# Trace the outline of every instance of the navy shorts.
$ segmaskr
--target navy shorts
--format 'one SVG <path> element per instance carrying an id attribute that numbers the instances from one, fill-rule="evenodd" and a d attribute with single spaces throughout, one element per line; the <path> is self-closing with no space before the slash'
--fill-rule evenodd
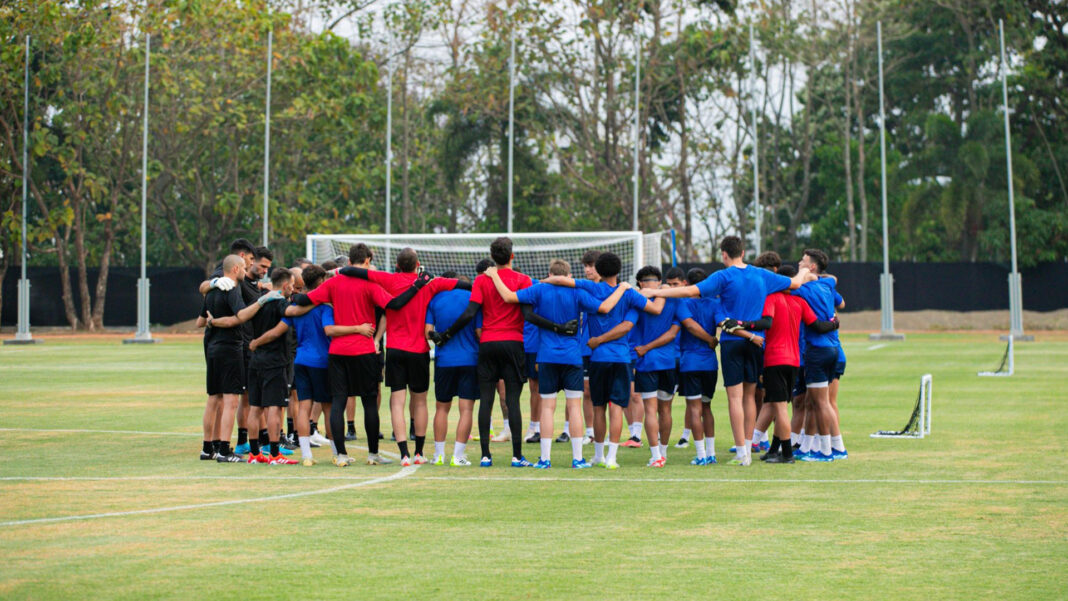
<path id="1" fill-rule="evenodd" d="M 628 363 L 603 362 L 591 362 L 589 371 L 590 375 L 590 389 L 593 406 L 606 406 L 611 402 L 623 408 L 628 407 L 630 396 L 630 367 Z"/>
<path id="2" fill-rule="evenodd" d="M 721 354 L 720 365 L 723 376 L 724 387 L 728 387 L 743 383 L 757 383 L 762 372 L 763 360 L 763 352 L 761 348 L 750 342 L 743 340 L 727 340 L 720 343 Z"/>
<path id="3" fill-rule="evenodd" d="M 805 382 L 805 366 L 799 367 L 793 391 L 793 397 L 802 397 L 806 394 L 807 390 Z"/>
<path id="4" fill-rule="evenodd" d="M 288 385 L 286 381 L 286 367 L 282 367 L 261 369 L 251 368 L 247 371 L 249 378 L 248 383 L 249 405 L 253 407 L 288 407 Z"/>
<path id="5" fill-rule="evenodd" d="M 448 403 L 457 398 L 468 400 L 479 400 L 479 394 L 477 365 L 465 366 L 439 367 L 435 365 L 434 376 L 435 398 L 438 403 Z"/>
<path id="6" fill-rule="evenodd" d="M 647 394 L 661 392 L 668 397 L 660 400 L 669 400 L 673 397 L 677 386 L 676 373 L 675 368 L 658 370 L 644 372 L 640 371 L 636 373 L 635 382 L 635 392 L 639 393 L 643 393 L 643 397 Z"/>
<path id="7" fill-rule="evenodd" d="M 538 383 L 539 393 L 544 396 L 551 396 L 562 390 L 580 393 L 583 393 L 583 371 L 581 366 L 553 363 L 540 363 L 538 367 Z"/>
<path id="8" fill-rule="evenodd" d="M 845 372 L 846 366 L 846 361 L 837 361 L 835 366 L 834 373 L 834 379 L 841 379 Z"/>
<path id="9" fill-rule="evenodd" d="M 328 375 L 328 368 L 317 368 L 296 364 L 294 368 L 294 386 L 297 392 L 297 398 L 301 401 L 311 400 L 315 402 L 324 403 L 331 403 Z"/>
<path id="10" fill-rule="evenodd" d="M 695 399 L 699 397 L 709 401 L 713 398 L 718 379 L 718 371 L 714 370 L 708 370 L 706 371 L 682 372 L 680 376 L 679 386 L 681 395 L 688 399 Z"/>
<path id="11" fill-rule="evenodd" d="M 525 353 L 526 363 L 526 374 L 528 379 L 538 380 L 539 377 L 538 372 L 538 365 L 536 359 L 537 353 Z"/>
<path id="12" fill-rule="evenodd" d="M 812 388 L 814 384 L 821 384 L 825 386 L 833 379 L 837 360 L 837 349 L 833 347 L 818 347 L 809 345 L 805 349 L 805 383 L 808 388 Z"/>

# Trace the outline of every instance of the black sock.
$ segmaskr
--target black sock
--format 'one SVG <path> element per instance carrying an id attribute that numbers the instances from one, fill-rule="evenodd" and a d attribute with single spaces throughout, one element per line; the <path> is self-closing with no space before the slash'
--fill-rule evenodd
<path id="1" fill-rule="evenodd" d="M 778 453 L 782 445 L 782 441 L 780 438 L 773 436 L 769 449 L 768 453 L 773 454 Z"/>
<path id="2" fill-rule="evenodd" d="M 280 453 L 279 441 L 275 440 L 270 442 L 270 452 L 272 457 L 278 457 Z"/>
<path id="3" fill-rule="evenodd" d="M 414 437 L 415 441 L 415 453 L 418 455 L 423 455 L 424 446 L 425 444 L 426 436 L 418 436 L 418 435 Z"/>
<path id="4" fill-rule="evenodd" d="M 408 448 L 407 441 L 401 441 L 397 443 L 402 458 L 409 457 L 409 452 Z"/>
<path id="5" fill-rule="evenodd" d="M 355 422 L 353 421 L 347 421 L 347 431 L 350 435 L 355 433 Z"/>
<path id="6" fill-rule="evenodd" d="M 289 436 L 292 436 L 295 430 L 294 427 L 294 422 L 292 418 L 287 418 L 287 432 Z"/>
<path id="7" fill-rule="evenodd" d="M 248 444 L 248 428 L 238 428 L 238 437 L 237 444 L 239 445 Z"/>
<path id="8" fill-rule="evenodd" d="M 220 455 L 227 456 L 231 454 L 230 445 L 229 441 L 218 441 L 218 451 Z"/>
<path id="9" fill-rule="evenodd" d="M 213 441 L 203 441 L 202 453 L 208 454 L 212 454 L 215 450 Z"/>
<path id="10" fill-rule="evenodd" d="M 260 447 L 266 447 L 269 443 L 269 437 L 267 429 L 261 429 L 258 436 L 258 440 Z"/>
<path id="11" fill-rule="evenodd" d="M 260 454 L 260 443 L 258 439 L 250 439 L 248 443 L 250 448 L 250 454 L 254 456 Z"/>
<path id="12" fill-rule="evenodd" d="M 414 418 L 410 418 L 409 431 L 409 438 L 415 438 Z"/>
<path id="13" fill-rule="evenodd" d="M 309 435 L 313 435 L 317 433 L 318 432 L 317 427 L 317 422 L 309 420 Z"/>
<path id="14" fill-rule="evenodd" d="M 793 457 L 793 450 L 791 446 L 787 441 L 783 441 L 781 445 L 781 454 L 784 459 L 789 459 Z"/>

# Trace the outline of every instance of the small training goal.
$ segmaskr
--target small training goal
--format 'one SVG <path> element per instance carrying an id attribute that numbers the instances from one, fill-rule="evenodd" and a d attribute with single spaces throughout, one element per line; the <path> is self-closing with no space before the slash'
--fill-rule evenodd
<path id="1" fill-rule="evenodd" d="M 931 413 L 933 385 L 932 374 L 926 374 L 922 376 L 919 390 L 914 408 L 910 418 L 906 425 L 900 431 L 882 430 L 871 434 L 871 438 L 923 438 L 931 433 Z"/>

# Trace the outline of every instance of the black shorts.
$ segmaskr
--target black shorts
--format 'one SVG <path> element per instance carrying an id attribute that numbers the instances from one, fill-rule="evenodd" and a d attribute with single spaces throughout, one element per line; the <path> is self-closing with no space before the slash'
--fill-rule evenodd
<path id="1" fill-rule="evenodd" d="M 630 394 L 630 380 L 631 368 L 629 363 L 601 362 L 591 362 L 589 371 L 590 375 L 590 388 L 591 398 L 594 406 L 606 406 L 611 402 L 623 408 L 629 406 Z"/>
<path id="2" fill-rule="evenodd" d="M 243 350 L 243 367 L 241 384 L 243 388 L 247 391 L 249 380 L 249 372 L 251 368 L 251 352 L 247 345 L 249 343 L 245 343 Z"/>
<path id="3" fill-rule="evenodd" d="M 793 391 L 793 397 L 803 397 L 807 392 L 807 388 L 805 382 L 805 366 L 799 367 Z"/>
<path id="4" fill-rule="evenodd" d="M 284 366 L 273 368 L 250 368 L 248 372 L 249 378 L 248 383 L 249 405 L 253 407 L 284 407 L 288 405 L 289 395 L 286 379 L 286 368 Z"/>
<path id="5" fill-rule="evenodd" d="M 414 393 L 423 393 L 428 391 L 430 376 L 429 368 L 430 358 L 429 353 L 416 353 L 395 349 L 386 349 L 386 385 L 393 391 L 401 391 L 407 389 Z"/>
<path id="6" fill-rule="evenodd" d="M 689 400 L 694 400 L 699 398 L 704 402 L 710 402 L 714 395 L 718 379 L 718 371 L 714 370 L 706 370 L 704 371 L 681 372 L 679 386 L 680 394 Z"/>
<path id="7" fill-rule="evenodd" d="M 375 354 L 377 365 L 377 378 L 380 383 L 384 381 L 385 369 L 385 354 L 381 352 Z"/>
<path id="8" fill-rule="evenodd" d="M 677 375 L 675 369 L 671 369 L 657 370 L 645 372 L 636 372 L 635 383 L 635 392 L 641 393 L 643 398 L 651 398 L 646 395 L 657 393 L 657 397 L 661 400 L 668 401 L 673 397 L 677 386 Z"/>
<path id="9" fill-rule="evenodd" d="M 544 396 L 553 396 L 560 391 L 577 393 L 581 395 L 583 391 L 583 378 L 581 366 L 555 363 L 540 363 L 538 373 L 539 393 Z"/>
<path id="10" fill-rule="evenodd" d="M 532 380 L 538 380 L 538 366 L 536 358 L 537 353 L 529 352 L 525 353 L 526 363 L 526 378 Z"/>
<path id="11" fill-rule="evenodd" d="M 294 365 L 294 386 L 297 392 L 297 398 L 301 401 L 311 400 L 315 402 L 324 403 L 331 402 L 328 374 L 328 368 L 317 368 L 301 365 Z"/>
<path id="12" fill-rule="evenodd" d="M 805 383 L 808 388 L 821 387 L 827 386 L 834 376 L 835 367 L 837 362 L 837 349 L 833 347 L 827 347 L 807 346 L 805 350 Z"/>
<path id="13" fill-rule="evenodd" d="M 787 402 L 791 400 L 791 396 L 799 368 L 791 365 L 778 365 L 774 366 L 765 367 L 763 379 L 765 386 L 764 402 L 768 403 Z"/>
<path id="14" fill-rule="evenodd" d="M 434 375 L 435 398 L 438 403 L 449 403 L 455 398 L 470 400 L 477 400 L 479 396 L 477 366 L 434 367 Z"/>
<path id="15" fill-rule="evenodd" d="M 286 368 L 286 381 L 289 388 L 293 390 L 295 383 L 295 364 L 291 361 Z"/>
<path id="16" fill-rule="evenodd" d="M 349 396 L 370 397 L 377 397 L 379 384 L 380 364 L 377 354 L 373 353 L 358 355 L 340 355 L 330 354 L 328 360 L 328 378 L 331 401 L 346 403 Z"/>
<path id="17" fill-rule="evenodd" d="M 758 383 L 763 364 L 763 353 L 762 349 L 747 341 L 741 340 L 728 340 L 720 344 L 721 366 L 724 386 L 728 387 L 743 383 Z"/>
<path id="18" fill-rule="evenodd" d="M 246 375 L 242 353 L 236 351 L 231 354 L 227 354 L 217 357 L 206 357 L 206 390 L 208 395 L 231 394 L 240 394 L 244 391 Z"/>
<path id="19" fill-rule="evenodd" d="M 589 377 L 590 356 L 582 356 L 583 379 L 588 381 Z"/>
<path id="20" fill-rule="evenodd" d="M 526 359 L 522 341 L 492 341 L 480 343 L 479 347 L 478 364 L 478 379 L 480 383 L 493 383 L 495 387 L 498 380 L 504 380 L 506 385 L 521 386 L 525 380 L 525 365 Z"/>

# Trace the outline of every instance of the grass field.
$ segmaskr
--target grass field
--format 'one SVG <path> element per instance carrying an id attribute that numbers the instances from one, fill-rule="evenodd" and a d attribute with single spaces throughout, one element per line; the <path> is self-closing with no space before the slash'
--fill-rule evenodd
<path id="1" fill-rule="evenodd" d="M 1068 597 L 1068 469 L 1065 406 L 1068 377 L 1068 336 L 1042 333 L 1037 342 L 1017 344 L 1015 377 L 977 378 L 976 370 L 996 368 L 1004 347 L 993 334 L 913 334 L 903 343 L 876 344 L 859 335 L 845 335 L 849 363 L 839 402 L 850 460 L 823 464 L 690 467 L 692 449 L 670 451 L 666 469 L 645 469 L 648 449 L 620 449 L 621 471 L 589 470 L 362 466 L 341 470 L 324 461 L 312 468 L 199 462 L 203 369 L 200 340 L 173 338 L 152 347 L 119 345 L 117 338 L 90 340 L 49 339 L 47 344 L 0 349 L 0 598 L 367 599 L 676 599 L 757 598 L 798 599 L 1063 599 Z M 933 433 L 925 440 L 873 440 L 868 433 L 905 424 L 922 374 L 934 375 Z M 725 460 L 730 438 L 722 389 L 715 400 L 718 455 Z M 570 454 L 567 445 L 553 445 L 558 464 Z M 682 403 L 676 402 L 676 431 L 680 430 Z M 496 446 L 497 458 L 508 457 L 506 445 Z"/>

